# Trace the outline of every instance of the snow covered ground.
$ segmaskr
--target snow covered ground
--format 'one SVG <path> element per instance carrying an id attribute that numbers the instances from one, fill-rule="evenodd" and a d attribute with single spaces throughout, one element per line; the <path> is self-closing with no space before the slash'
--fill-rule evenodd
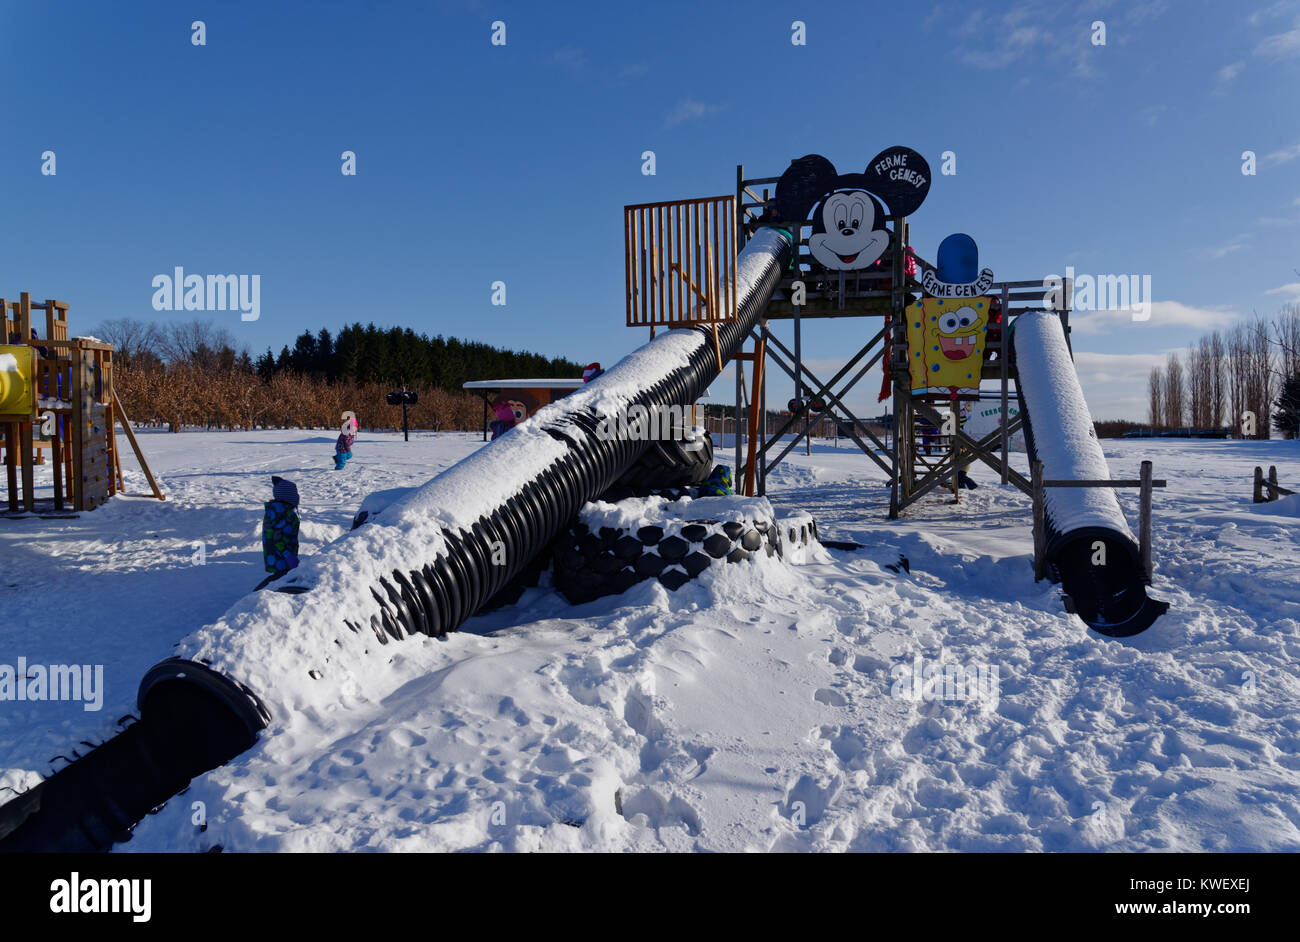
<path id="1" fill-rule="evenodd" d="M 862 552 L 825 550 L 798 567 L 774 560 L 723 567 L 674 594 L 650 583 L 574 608 L 546 586 L 442 639 L 415 638 L 377 650 L 373 690 L 354 690 L 272 726 L 255 749 L 203 777 L 143 823 L 122 850 L 573 850 L 1300 850 L 1300 505 L 1251 505 L 1252 467 L 1277 463 L 1284 484 L 1300 480 L 1300 442 L 1105 441 L 1112 474 L 1129 478 L 1147 457 L 1170 486 L 1156 495 L 1156 597 L 1171 601 L 1172 611 L 1135 639 L 1102 638 L 1062 611 L 1056 588 L 1031 578 L 1029 501 L 977 468 L 979 487 L 954 508 L 935 495 L 900 521 L 887 521 L 884 475 L 858 451 L 818 442 L 807 458 L 801 446 L 773 476 L 769 496 L 778 512 L 811 510 L 824 538 L 866 543 Z M 0 521 L 0 664 L 103 664 L 103 709 L 70 702 L 0 701 L 0 801 L 104 737 L 133 709 L 137 680 L 181 638 L 215 619 L 260 580 L 260 519 L 273 472 L 298 482 L 305 556 L 342 534 L 369 491 L 420 483 L 480 446 L 476 435 L 362 435 L 346 471 L 332 472 L 332 432 L 144 433 L 140 438 L 169 500 L 124 497 L 78 519 Z M 971 683 L 928 691 L 910 678 L 936 666 L 962 667 Z M 128 493 L 148 493 L 126 449 Z M 309 669 L 286 654 L 266 674 Z M 1123 508 L 1134 519 L 1136 493 L 1122 493 Z M 911 573 L 887 568 L 906 555 Z M 199 801 L 208 827 L 194 825 Z"/>

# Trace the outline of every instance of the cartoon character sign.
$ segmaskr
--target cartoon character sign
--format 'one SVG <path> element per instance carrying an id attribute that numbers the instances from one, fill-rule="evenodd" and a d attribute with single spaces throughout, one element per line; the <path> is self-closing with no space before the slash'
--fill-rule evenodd
<path id="1" fill-rule="evenodd" d="M 988 298 L 946 300 L 929 298 L 917 300 L 908 309 L 908 336 L 913 393 L 926 393 L 967 395 L 977 393 L 983 361 L 984 342 L 988 319 Z"/>
<path id="2" fill-rule="evenodd" d="M 808 155 L 793 161 L 778 181 L 775 204 L 778 217 L 796 223 L 806 222 L 812 208 L 812 233 L 807 242 L 814 259 L 829 270 L 860 270 L 870 267 L 888 248 L 890 236 L 885 217 L 909 215 L 922 204 L 930 185 L 930 170 L 924 158 L 907 147 L 892 147 L 873 158 L 863 173 L 839 174 L 831 162 L 820 155 Z"/>
<path id="3" fill-rule="evenodd" d="M 981 294 L 992 282 L 992 271 L 985 269 L 977 275 L 978 251 L 971 237 L 961 233 L 948 236 L 940 246 L 937 270 L 925 273 L 924 286 L 940 296 L 918 299 L 907 308 L 907 328 L 911 385 L 913 394 L 938 394 L 953 397 L 978 395 L 991 300 Z"/>

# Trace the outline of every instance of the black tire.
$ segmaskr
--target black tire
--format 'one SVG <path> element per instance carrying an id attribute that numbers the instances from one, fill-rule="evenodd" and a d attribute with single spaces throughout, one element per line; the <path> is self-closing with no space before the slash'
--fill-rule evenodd
<path id="1" fill-rule="evenodd" d="M 578 519 L 558 537 L 553 549 L 552 571 L 553 585 L 573 604 L 581 604 L 600 597 L 621 593 L 643 581 L 653 578 L 674 591 L 713 566 L 745 561 L 760 554 L 783 556 L 787 548 L 816 540 L 811 518 L 805 514 L 788 520 L 752 519 L 725 522 L 688 519 L 643 527 L 633 532 L 623 528 L 603 527 L 596 533 Z"/>
<path id="2" fill-rule="evenodd" d="M 615 481 L 610 490 L 623 489 L 638 495 L 667 489 L 696 487 L 706 482 L 714 466 L 714 450 L 711 436 L 706 430 L 702 435 L 702 445 L 694 450 L 688 449 L 695 441 L 678 440 L 652 441 L 640 458 Z"/>

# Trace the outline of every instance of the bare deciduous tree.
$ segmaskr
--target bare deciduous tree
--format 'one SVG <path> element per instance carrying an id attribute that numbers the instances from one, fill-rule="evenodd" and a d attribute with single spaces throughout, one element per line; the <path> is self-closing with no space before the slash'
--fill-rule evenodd
<path id="1" fill-rule="evenodd" d="M 1184 373 L 1181 361 L 1176 353 L 1170 353 L 1165 371 L 1164 403 L 1165 424 L 1172 429 L 1183 426 L 1186 400 Z"/>
<path id="2" fill-rule="evenodd" d="M 1164 385 L 1162 367 L 1156 366 L 1150 370 L 1148 388 L 1149 398 L 1150 420 L 1152 427 L 1160 427 L 1164 421 L 1163 402 Z"/>
<path id="3" fill-rule="evenodd" d="M 91 335 L 115 347 L 114 360 L 119 366 L 129 368 L 133 365 L 144 365 L 159 358 L 162 338 L 162 333 L 156 324 L 148 323 L 132 318 L 117 318 L 104 321 L 92 331 Z"/>

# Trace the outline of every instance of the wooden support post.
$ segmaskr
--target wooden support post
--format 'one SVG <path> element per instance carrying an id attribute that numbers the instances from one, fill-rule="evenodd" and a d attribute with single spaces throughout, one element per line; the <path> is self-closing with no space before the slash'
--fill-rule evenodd
<path id="1" fill-rule="evenodd" d="M 1009 441 L 1008 426 L 1010 422 L 1008 400 L 1008 390 L 1009 370 L 1008 357 L 1010 346 L 1009 288 L 1004 284 L 1002 292 L 1000 346 L 999 351 L 1001 406 L 1001 484 L 1006 485 L 1008 481 L 1008 463 Z"/>
<path id="2" fill-rule="evenodd" d="M 753 355 L 753 364 L 752 391 L 749 401 L 747 459 L 745 469 L 745 479 L 744 492 L 746 496 L 754 496 L 755 492 L 754 488 L 761 407 L 765 344 L 764 340 L 760 337 L 755 339 L 755 351 Z"/>
<path id="3" fill-rule="evenodd" d="M 12 422 L 6 422 L 2 424 L 5 437 L 5 462 L 6 468 L 8 508 L 11 513 L 16 513 L 19 508 L 19 500 L 17 458 L 19 446 L 19 438 L 18 423 Z"/>
<path id="4" fill-rule="evenodd" d="M 84 431 L 86 419 L 83 407 L 82 375 L 83 377 L 82 360 L 84 353 L 80 348 L 74 348 L 69 351 L 71 357 L 70 384 L 67 394 L 72 403 L 70 447 L 72 452 L 73 486 L 69 495 L 73 502 L 74 510 L 81 511 L 88 509 L 85 504 L 86 474 L 84 467 Z"/>
<path id="5" fill-rule="evenodd" d="M 1264 493 L 1264 477 L 1262 468 L 1257 465 L 1254 469 L 1253 500 L 1254 503 L 1260 503 L 1265 501 Z"/>
<path id="6" fill-rule="evenodd" d="M 1279 487 L 1277 470 L 1275 466 L 1270 466 L 1268 476 L 1269 487 L 1267 499 L 1270 501 L 1278 500 L 1281 496 Z"/>
<path id="7" fill-rule="evenodd" d="M 35 501 L 32 424 L 29 420 L 18 423 L 19 451 L 19 458 L 22 464 L 21 475 L 24 509 L 29 513 L 35 512 Z"/>
<path id="8" fill-rule="evenodd" d="M 741 485 L 741 473 L 743 469 L 740 432 L 741 426 L 741 411 L 743 388 L 742 359 L 738 356 L 733 359 L 735 371 L 735 405 L 733 426 L 734 442 L 734 473 L 733 488 Z"/>
<path id="9" fill-rule="evenodd" d="M 17 332 L 17 343 L 22 344 L 27 343 L 31 336 L 31 305 L 29 292 L 21 292 L 15 316 Z"/>
<path id="10" fill-rule="evenodd" d="M 112 457 L 113 465 L 112 472 L 115 476 L 116 484 L 116 489 L 118 493 L 125 493 L 124 479 L 123 479 L 120 460 L 120 451 L 115 446 L 112 451 Z M 114 439 L 116 435 L 110 435 L 110 439 Z M 113 427 L 114 426 L 110 426 L 110 431 Z"/>
<path id="11" fill-rule="evenodd" d="M 766 377 L 764 369 L 767 331 L 767 323 L 764 319 L 761 326 L 762 338 L 759 342 L 761 346 L 757 382 L 759 389 L 760 420 L 759 425 L 760 434 L 756 440 L 755 445 L 760 441 L 767 441 L 768 433 L 768 414 L 766 394 Z M 757 454 L 757 460 L 759 464 L 757 490 L 758 496 L 766 496 L 767 458 L 767 450 L 763 450 Z"/>
<path id="12" fill-rule="evenodd" d="M 952 461 L 951 476 L 951 486 L 954 497 L 953 503 L 960 503 L 961 498 L 960 489 L 960 472 L 958 463 L 959 459 L 958 450 L 959 446 L 954 442 L 950 447 L 950 460 Z"/>
<path id="13" fill-rule="evenodd" d="M 1043 485 L 1043 462 L 1036 460 L 1032 464 L 1031 472 L 1033 519 L 1033 538 L 1034 570 L 1035 582 L 1045 577 L 1045 493 Z"/>
<path id="14" fill-rule="evenodd" d="M 127 416 L 114 389 L 113 400 L 117 410 L 117 416 L 127 436 L 129 442 L 153 492 L 153 496 L 160 500 L 166 500 L 165 496 L 161 491 L 141 450 Z"/>
<path id="15" fill-rule="evenodd" d="M 1153 577 L 1152 564 L 1152 519 L 1153 465 L 1150 460 L 1144 460 L 1140 467 L 1139 547 L 1143 579 L 1146 584 L 1150 585 Z"/>
<path id="16" fill-rule="evenodd" d="M 52 465 L 55 509 L 59 511 L 64 510 L 64 484 L 62 474 L 63 460 L 59 416 L 54 414 L 54 429 L 51 438 Z"/>

